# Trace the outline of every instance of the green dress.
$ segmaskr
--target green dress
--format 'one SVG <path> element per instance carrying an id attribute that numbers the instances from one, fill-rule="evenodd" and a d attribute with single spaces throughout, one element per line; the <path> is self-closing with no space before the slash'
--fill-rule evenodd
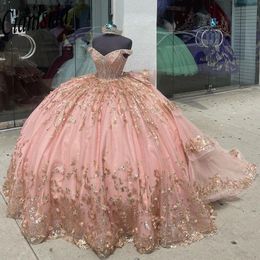
<path id="1" fill-rule="evenodd" d="M 191 53 L 182 40 L 177 37 L 174 33 L 168 31 L 160 27 L 157 27 L 157 72 L 159 73 L 176 76 L 181 75 L 186 75 L 184 76 L 193 75 L 198 72 L 198 68 L 196 63 Z"/>

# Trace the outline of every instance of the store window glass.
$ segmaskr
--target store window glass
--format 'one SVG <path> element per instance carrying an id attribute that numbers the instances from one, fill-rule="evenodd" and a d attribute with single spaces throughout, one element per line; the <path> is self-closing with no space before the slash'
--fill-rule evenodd
<path id="1" fill-rule="evenodd" d="M 258 84 L 259 80 L 259 12 L 259 1 L 251 0 L 158 0 L 157 17 L 157 81 L 158 89 L 166 96 L 170 98 L 175 94 L 186 92 L 203 90 L 210 92 L 230 86 L 235 87 L 239 87 Z"/>
<path id="2" fill-rule="evenodd" d="M 62 0 L 58 1 L 50 0 L 0 0 L 0 111 L 0 129 L 18 126 L 20 126 L 35 108 L 44 98 L 47 95 L 61 84 L 73 77 L 95 72 L 95 67 L 87 51 L 87 47 L 89 46 L 94 35 L 100 33 L 101 26 L 111 20 L 111 4 L 109 0 Z"/>

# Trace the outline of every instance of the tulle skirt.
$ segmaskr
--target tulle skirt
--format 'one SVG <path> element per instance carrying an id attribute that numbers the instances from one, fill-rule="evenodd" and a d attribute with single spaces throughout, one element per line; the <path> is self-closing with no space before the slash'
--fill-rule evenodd
<path id="1" fill-rule="evenodd" d="M 244 160 L 236 150 L 229 152 L 220 147 L 218 143 L 203 133 L 187 120 L 176 106 L 161 95 L 147 79 L 146 75 L 141 73 L 125 73 L 119 79 L 111 80 L 99 79 L 94 74 L 72 79 L 53 91 L 36 109 L 27 120 L 22 130 L 14 151 L 3 190 L 8 199 L 8 213 L 10 217 L 22 219 L 22 232 L 33 243 L 39 243 L 49 238 L 65 237 L 80 247 L 90 247 L 100 256 L 107 256 L 131 239 L 140 253 L 148 253 L 159 247 L 169 247 L 179 244 L 188 244 L 216 231 L 209 202 L 223 198 L 234 196 L 251 184 L 255 176 L 255 166 Z"/>
<path id="2" fill-rule="evenodd" d="M 191 53 L 187 47 L 181 39 L 172 32 L 170 33 L 163 29 L 158 27 L 157 30 L 157 69 L 158 73 L 175 76 L 185 75 L 183 76 L 193 75 L 198 72 L 198 67 Z"/>

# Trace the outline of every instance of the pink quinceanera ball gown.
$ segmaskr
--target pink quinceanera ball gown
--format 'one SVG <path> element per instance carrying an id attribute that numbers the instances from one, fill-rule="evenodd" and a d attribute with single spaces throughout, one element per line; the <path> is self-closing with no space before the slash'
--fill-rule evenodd
<path id="1" fill-rule="evenodd" d="M 149 81 L 145 73 L 122 72 L 126 61 L 125 54 L 131 55 L 131 50 L 120 49 L 105 55 L 100 54 L 96 49 L 89 48 L 97 69 L 98 73 L 75 78 L 61 85 L 45 98 L 30 116 L 22 129 L 14 151 L 3 190 L 8 199 L 8 216 L 22 219 L 21 225 L 24 235 L 33 243 L 39 243 L 49 238 L 64 237 L 80 247 L 90 247 L 100 256 L 107 256 L 130 239 L 141 253 L 149 253 L 160 246 L 165 247 L 190 243 L 216 231 L 209 202 L 236 195 L 251 184 L 255 176 L 255 166 L 244 160 L 236 150 L 229 152 L 221 148 L 218 143 L 201 132 L 182 115 L 180 110 L 163 96 Z"/>

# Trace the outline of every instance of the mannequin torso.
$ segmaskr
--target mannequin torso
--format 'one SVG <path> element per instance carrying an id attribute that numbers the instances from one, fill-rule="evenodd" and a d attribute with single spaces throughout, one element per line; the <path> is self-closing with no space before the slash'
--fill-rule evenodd
<path id="1" fill-rule="evenodd" d="M 107 34 L 105 33 L 93 39 L 92 45 L 94 49 L 95 49 L 103 55 L 105 55 L 113 51 L 121 49 L 131 49 L 132 47 L 132 40 L 123 36 L 119 35 L 111 34 Z M 126 54 L 125 54 L 126 56 L 128 55 Z"/>

